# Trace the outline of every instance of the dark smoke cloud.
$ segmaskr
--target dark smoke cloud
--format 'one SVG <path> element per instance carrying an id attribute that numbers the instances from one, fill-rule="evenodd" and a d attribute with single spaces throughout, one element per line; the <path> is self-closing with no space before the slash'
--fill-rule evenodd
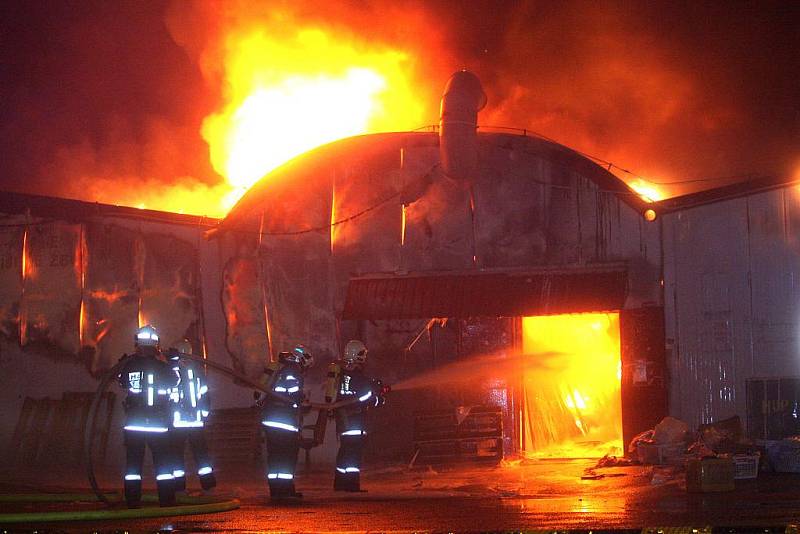
<path id="1" fill-rule="evenodd" d="M 656 180 L 681 180 L 752 173 L 789 175 L 800 169 L 800 3 L 733 2 L 641 3 L 471 1 L 361 2 L 278 1 L 258 2 L 20 1 L 2 3 L 0 29 L 0 159 L 4 163 L 0 189 L 88 198 L 98 195 L 96 189 L 145 180 L 147 184 L 213 185 L 221 180 L 210 167 L 207 147 L 200 134 L 202 119 L 221 105 L 221 66 L 215 63 L 223 29 L 236 24 L 255 24 L 276 10 L 291 11 L 297 19 L 357 37 L 360 42 L 394 46 L 410 51 L 422 101 L 429 102 L 429 123 L 437 122 L 438 95 L 450 73 L 460 67 L 471 68 L 482 78 L 490 103 L 480 117 L 481 124 L 527 127 L 574 147 L 601 156 Z"/>
<path id="2" fill-rule="evenodd" d="M 651 178 L 671 181 L 752 173 L 789 175 L 800 166 L 800 3 L 689 2 L 685 3 L 599 2 L 508 2 L 503 5 L 492 2 L 472 4 L 469 11 L 448 30 L 462 36 L 453 52 L 482 77 L 491 101 L 480 122 L 531 128 L 568 145 L 606 158 Z M 447 7 L 439 6 L 443 17 Z"/>
<path id="3" fill-rule="evenodd" d="M 2 78 L 0 117 L 0 158 L 3 162 L 1 189 L 55 195 L 84 196 L 87 178 L 103 179 L 107 188 L 136 177 L 152 183 L 173 184 L 188 177 L 208 184 L 219 180 L 209 165 L 208 150 L 199 134 L 201 120 L 215 101 L 215 89 L 206 86 L 197 66 L 171 38 L 163 21 L 167 3 L 127 1 L 35 1 L 4 2 L 0 8 L 0 74 Z"/>

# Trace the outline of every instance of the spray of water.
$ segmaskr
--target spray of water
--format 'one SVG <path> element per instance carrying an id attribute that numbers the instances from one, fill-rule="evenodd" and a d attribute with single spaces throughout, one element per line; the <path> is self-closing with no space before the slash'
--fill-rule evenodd
<path id="1" fill-rule="evenodd" d="M 392 385 L 393 391 L 409 390 L 444 385 L 462 384 L 477 380 L 507 379 L 528 372 L 535 372 L 548 374 L 557 372 L 564 364 L 564 353 L 549 351 L 533 353 L 510 353 L 504 352 L 487 355 L 481 355 L 451 363 L 424 373 L 410 377 Z"/>

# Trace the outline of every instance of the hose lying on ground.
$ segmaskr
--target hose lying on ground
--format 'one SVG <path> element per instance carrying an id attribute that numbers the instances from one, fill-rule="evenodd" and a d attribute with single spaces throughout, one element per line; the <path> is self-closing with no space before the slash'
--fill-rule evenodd
<path id="1" fill-rule="evenodd" d="M 119 509 L 42 512 L 0 513 L 0 524 L 17 523 L 34 523 L 39 524 L 48 522 L 135 519 L 217 513 L 233 510 L 240 507 L 240 502 L 235 499 L 220 501 L 215 501 L 205 497 L 196 497 L 182 496 L 177 499 L 180 505 L 169 507 L 150 507 L 134 509 L 123 508 Z M 74 493 L 72 494 L 38 494 L 0 495 L 0 502 L 59 502 L 94 501 L 98 496 L 94 494 L 84 493 Z M 145 494 L 142 499 L 146 502 L 157 502 L 157 496 Z M 119 494 L 105 494 L 103 502 L 109 504 L 113 502 L 108 498 L 119 497 Z"/>

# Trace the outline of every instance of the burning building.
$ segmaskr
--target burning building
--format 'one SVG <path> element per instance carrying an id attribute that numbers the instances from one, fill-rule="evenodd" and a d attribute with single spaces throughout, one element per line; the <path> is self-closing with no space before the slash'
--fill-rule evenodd
<path id="1" fill-rule="evenodd" d="M 661 310 L 661 255 L 659 226 L 643 218 L 649 204 L 612 174 L 573 150 L 520 131 L 476 131 L 476 117 L 485 100 L 479 81 L 467 71 L 454 74 L 444 91 L 441 125 L 433 131 L 369 135 L 342 140 L 317 149 L 281 167 L 247 193 L 220 226 L 218 239 L 239 243 L 263 299 L 260 349 L 235 355 L 242 367 L 258 369 L 266 346 L 272 352 L 301 341 L 324 359 L 331 359 L 349 338 L 363 339 L 371 349 L 373 371 L 397 383 L 438 366 L 489 357 L 498 359 L 493 366 L 472 362 L 485 376 L 457 371 L 454 376 L 439 373 L 439 382 L 396 393 L 384 425 L 395 430 L 382 444 L 380 436 L 373 439 L 373 448 L 407 455 L 412 436 L 411 416 L 426 407 L 501 405 L 506 450 L 535 449 L 566 441 L 620 442 L 622 437 L 645 429 L 666 414 L 663 363 L 655 353 L 663 344 Z M 588 329 L 611 341 L 597 353 L 597 342 L 573 343 Z M 647 367 L 646 387 L 632 381 L 642 373 L 636 366 Z M 600 421 L 613 421 L 610 428 L 597 433 Z M 406 429 L 406 440 L 397 440 L 397 429 Z M 594 410 L 607 412 L 590 424 Z M 628 407 L 649 403 L 647 412 Z"/>
<path id="2" fill-rule="evenodd" d="M 267 361 L 295 342 L 307 345 L 321 363 L 335 359 L 348 339 L 361 339 L 369 346 L 371 372 L 398 386 L 375 428 L 370 446 L 373 456 L 406 459 L 426 443 L 416 431 L 433 407 L 461 422 L 471 412 L 496 414 L 492 437 L 449 438 L 448 445 L 480 456 L 507 453 L 604 454 L 670 413 L 696 424 L 747 411 L 743 389 L 770 385 L 748 379 L 796 376 L 794 322 L 778 319 L 791 307 L 789 287 L 797 256 L 792 224 L 793 186 L 773 183 L 765 191 L 744 189 L 651 203 L 585 155 L 525 131 L 478 128 L 477 116 L 486 98 L 476 77 L 460 71 L 447 83 L 439 127 L 423 131 L 363 135 L 326 144 L 283 165 L 253 186 L 223 220 L 23 195 L 2 196 L 2 374 L 4 446 L 18 447 L 25 397 L 57 397 L 65 392 L 92 391 L 101 375 L 131 346 L 135 326 L 148 322 L 158 325 L 167 343 L 187 336 L 205 357 L 256 379 Z M 251 392 L 218 376 L 212 382 L 214 408 L 249 406 Z M 759 267 L 778 249 L 787 269 Z M 311 375 L 321 385 L 325 366 L 318 365 Z M 770 307 L 777 294 L 787 308 Z M 321 456 L 332 460 L 332 447 L 323 447 Z M 313 386 L 312 399 L 323 394 Z"/>

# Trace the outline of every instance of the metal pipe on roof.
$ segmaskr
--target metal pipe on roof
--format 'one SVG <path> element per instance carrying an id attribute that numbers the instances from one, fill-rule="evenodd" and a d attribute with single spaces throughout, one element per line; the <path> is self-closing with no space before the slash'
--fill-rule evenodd
<path id="1" fill-rule="evenodd" d="M 441 101 L 440 116 L 440 154 L 442 169 L 445 175 L 453 179 L 471 181 L 477 172 L 477 114 L 486 105 L 487 99 L 480 82 L 476 75 L 466 70 L 462 70 L 453 74 L 446 84 Z"/>

